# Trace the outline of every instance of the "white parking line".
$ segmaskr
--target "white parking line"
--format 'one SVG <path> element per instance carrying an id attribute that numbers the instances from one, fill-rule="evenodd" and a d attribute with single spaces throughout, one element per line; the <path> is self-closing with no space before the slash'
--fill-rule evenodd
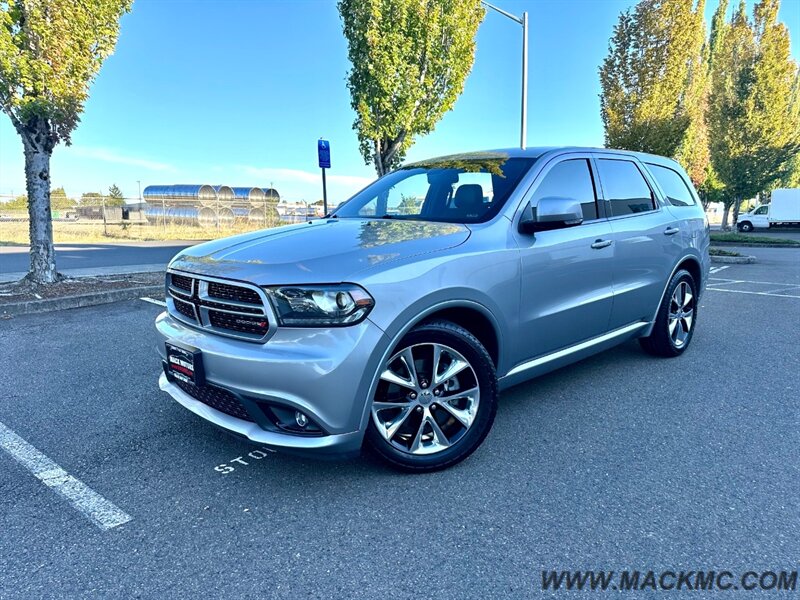
<path id="1" fill-rule="evenodd" d="M 46 485 L 65 498 L 80 512 L 101 529 L 106 530 L 116 527 L 132 520 L 132 517 L 67 472 L 1 422 L 0 423 L 0 447 Z"/>
<path id="2" fill-rule="evenodd" d="M 785 286 L 780 288 L 767 290 L 766 293 L 772 294 L 776 294 L 780 292 L 800 292 L 800 285 L 793 285 L 789 286 Z"/>
<path id="3" fill-rule="evenodd" d="M 743 294 L 765 296 L 779 297 L 790 298 L 796 298 L 800 299 L 800 294 L 796 295 L 784 294 L 780 294 L 768 292 L 759 292 L 742 290 L 730 289 L 719 288 L 713 287 L 707 287 L 707 290 L 727 292 Z M 800 292 L 800 288 L 797 288 L 799 292 Z"/>
<path id="4" fill-rule="evenodd" d="M 151 298 L 147 297 L 141 297 L 140 300 L 154 304 L 164 307 L 166 307 L 166 303 L 164 301 Z"/>
<path id="5" fill-rule="evenodd" d="M 746 283 L 750 284 L 771 285 L 779 286 L 783 287 L 790 286 L 795 286 L 800 287 L 800 283 L 796 284 L 788 284 L 785 282 L 768 282 L 764 281 L 742 280 L 735 279 L 715 278 L 708 278 L 711 280 L 721 282 L 720 284 L 709 284 L 709 285 L 732 284 Z"/>
<path id="6" fill-rule="evenodd" d="M 713 274 L 718 272 L 729 268 L 729 266 L 722 266 L 718 267 L 715 267 L 710 269 L 710 273 Z"/>

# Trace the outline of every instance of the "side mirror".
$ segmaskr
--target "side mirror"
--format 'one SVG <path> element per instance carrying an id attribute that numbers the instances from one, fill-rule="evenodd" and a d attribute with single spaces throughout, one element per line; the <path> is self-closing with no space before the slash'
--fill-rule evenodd
<path id="1" fill-rule="evenodd" d="M 583 222 L 583 214 L 581 205 L 576 199 L 559 197 L 546 197 L 541 199 L 535 209 L 528 203 L 523 210 L 518 226 L 520 233 L 530 233 L 579 225 Z"/>

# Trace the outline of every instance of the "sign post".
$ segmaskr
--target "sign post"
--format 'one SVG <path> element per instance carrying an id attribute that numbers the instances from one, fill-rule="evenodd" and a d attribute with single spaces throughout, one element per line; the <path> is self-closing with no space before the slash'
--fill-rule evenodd
<path id="1" fill-rule="evenodd" d="M 318 164 L 322 171 L 323 197 L 323 215 L 328 215 L 326 182 L 326 169 L 331 167 L 330 152 L 330 146 L 329 141 L 322 139 L 318 139 Z"/>

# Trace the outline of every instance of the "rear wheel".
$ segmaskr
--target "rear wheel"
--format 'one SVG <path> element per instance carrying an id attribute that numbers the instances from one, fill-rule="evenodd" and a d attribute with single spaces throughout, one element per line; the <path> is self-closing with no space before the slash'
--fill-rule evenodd
<path id="1" fill-rule="evenodd" d="M 387 362 L 381 367 L 380 378 L 372 404 L 367 439 L 371 447 L 384 459 L 395 467 L 412 472 L 424 472 L 446 468 L 464 460 L 481 444 L 491 428 L 497 408 L 497 381 L 493 362 L 480 341 L 464 328 L 447 321 L 433 321 L 418 326 L 403 339 Z"/>
<path id="2" fill-rule="evenodd" d="M 650 354 L 666 357 L 673 357 L 678 356 L 684 352 L 691 341 L 696 323 L 697 315 L 697 292 L 696 283 L 690 273 L 685 270 L 679 270 L 672 278 L 659 308 L 656 320 L 650 336 L 639 340 L 642 347 Z"/>

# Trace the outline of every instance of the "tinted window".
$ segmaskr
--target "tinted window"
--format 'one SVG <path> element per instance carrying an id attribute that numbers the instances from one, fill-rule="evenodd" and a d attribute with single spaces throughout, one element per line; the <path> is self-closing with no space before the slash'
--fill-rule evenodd
<path id="1" fill-rule="evenodd" d="M 496 215 L 534 162 L 534 158 L 508 158 L 502 155 L 493 154 L 478 158 L 447 157 L 410 165 L 389 173 L 366 188 L 335 210 L 334 215 L 340 218 L 383 218 L 440 221 L 456 223 L 469 223 L 484 222 Z"/>
<path id="2" fill-rule="evenodd" d="M 598 213 L 594 186 L 588 161 L 584 159 L 576 159 L 562 162 L 556 165 L 550 170 L 537 188 L 532 201 L 532 205 L 536 206 L 541 198 L 548 197 L 555 197 L 570 198 L 580 201 L 583 212 L 584 221 L 598 219 Z"/>
<path id="3" fill-rule="evenodd" d="M 756 215 L 764 215 L 768 214 L 768 206 L 763 206 L 754 211 L 755 216 Z"/>
<path id="4" fill-rule="evenodd" d="M 598 166 L 605 196 L 609 203 L 612 216 L 622 216 L 655 210 L 653 195 L 647 183 L 635 163 L 623 160 L 602 159 L 598 161 Z"/>
<path id="5" fill-rule="evenodd" d="M 695 204 L 694 198 L 684 179 L 674 170 L 664 166 L 648 163 L 648 167 L 658 183 L 665 193 L 670 204 L 677 206 L 691 206 Z"/>

